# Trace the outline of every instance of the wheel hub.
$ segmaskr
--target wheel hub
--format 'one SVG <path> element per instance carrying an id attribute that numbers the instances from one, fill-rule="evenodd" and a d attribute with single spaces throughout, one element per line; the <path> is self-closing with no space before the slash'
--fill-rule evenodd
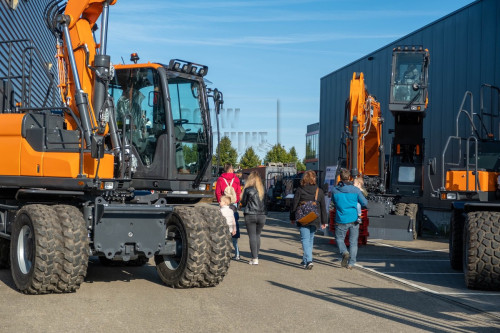
<path id="1" fill-rule="evenodd" d="M 33 232 L 29 226 L 25 225 L 20 229 L 19 236 L 17 246 L 17 257 L 20 271 L 24 274 L 28 274 L 32 266 L 33 262 Z"/>

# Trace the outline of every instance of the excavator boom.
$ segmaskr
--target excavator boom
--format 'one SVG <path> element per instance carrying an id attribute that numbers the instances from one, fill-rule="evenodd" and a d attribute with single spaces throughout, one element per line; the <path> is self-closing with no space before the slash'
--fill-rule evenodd
<path id="1" fill-rule="evenodd" d="M 380 104 L 375 97 L 369 94 L 365 85 L 363 73 L 354 73 L 350 85 L 350 95 L 346 107 L 345 123 L 346 151 L 346 167 L 350 170 L 353 177 L 362 176 L 379 177 L 383 177 L 383 158 L 384 160 L 382 137 L 382 129 L 383 119 L 381 115 Z"/>

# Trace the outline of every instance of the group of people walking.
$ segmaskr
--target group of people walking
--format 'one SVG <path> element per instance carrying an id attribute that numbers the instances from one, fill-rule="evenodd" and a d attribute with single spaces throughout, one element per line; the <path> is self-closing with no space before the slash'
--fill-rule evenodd
<path id="1" fill-rule="evenodd" d="M 240 182 L 234 171 L 232 164 L 226 164 L 224 168 L 224 172 L 219 178 L 216 184 L 216 197 L 221 207 L 221 212 L 224 208 L 225 202 L 228 203 L 228 197 L 234 210 L 235 224 L 235 228 L 239 228 L 237 221 L 239 216 L 237 211 L 238 205 L 243 211 L 245 219 L 245 223 L 249 239 L 251 254 L 252 258 L 248 261 L 250 265 L 259 265 L 258 257 L 261 243 L 260 236 L 265 224 L 267 214 L 264 197 L 265 193 L 264 187 L 261 179 L 258 173 L 254 171 L 250 173 L 245 183 L 242 195 Z M 233 234 L 233 245 L 235 249 L 235 254 L 234 259 L 239 261 L 239 248 L 236 240 L 240 237 L 238 233 Z M 234 201 L 229 198 L 232 191 L 229 187 L 233 187 L 236 197 Z M 231 231 L 232 220 L 225 217 Z"/>
<path id="2" fill-rule="evenodd" d="M 313 247 L 316 230 L 328 228 L 329 210 L 335 209 L 335 239 L 342 259 L 341 266 L 350 269 L 355 265 L 357 256 L 359 228 L 361 222 L 361 207 L 366 208 L 367 203 L 361 178 L 350 182 L 351 174 L 346 168 L 339 171 L 340 180 L 331 192 L 331 202 L 328 208 L 325 202 L 325 192 L 317 186 L 316 172 L 310 170 L 305 172 L 301 180 L 299 188 L 295 192 L 290 211 L 290 222 L 298 227 L 303 250 L 301 265 L 304 269 L 310 270 L 314 267 L 313 258 Z M 242 193 L 239 179 L 234 172 L 232 165 L 226 163 L 223 174 L 219 178 L 216 185 L 216 197 L 221 207 L 221 211 L 227 222 L 233 238 L 233 244 L 235 251 L 234 259 L 240 260 L 238 244 L 239 230 L 237 209 L 241 208 L 244 214 L 246 227 L 249 239 L 251 255 L 250 265 L 259 265 L 258 257 L 261 243 L 260 237 L 266 221 L 265 189 L 258 173 L 254 171 L 248 176 Z M 349 250 L 345 243 L 346 234 L 349 233 Z"/>

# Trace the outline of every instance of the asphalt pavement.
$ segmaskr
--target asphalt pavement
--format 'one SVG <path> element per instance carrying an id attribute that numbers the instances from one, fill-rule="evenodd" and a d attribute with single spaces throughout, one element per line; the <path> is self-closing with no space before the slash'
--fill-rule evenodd
<path id="1" fill-rule="evenodd" d="M 460 287 L 458 282 L 452 282 L 451 286 L 429 280 L 433 274 L 403 274 L 415 272 L 416 263 L 426 259 L 429 271 L 445 265 L 447 246 L 443 240 L 435 239 L 397 244 L 372 240 L 359 251 L 359 266 L 352 270 L 341 268 L 336 251 L 328 236 L 319 236 L 315 238 L 314 267 L 311 271 L 300 268 L 301 248 L 297 229 L 287 222 L 287 213 L 271 212 L 264 228 L 258 266 L 248 265 L 249 247 L 244 222 L 241 226 L 240 248 L 242 260 L 232 261 L 228 274 L 220 285 L 213 288 L 199 288 L 184 290 L 165 287 L 157 276 L 153 261 L 143 267 L 104 267 L 94 258 L 90 264 L 86 280 L 77 293 L 34 296 L 24 295 L 16 291 L 9 270 L 0 270 L 0 332 L 229 332 L 363 332 L 498 332 L 500 328 L 498 293 L 491 293 L 471 303 L 449 296 Z M 440 274 L 441 281 L 451 281 L 459 276 Z M 410 251 L 418 252 L 414 258 Z M 474 303 L 489 304 L 482 307 Z M 471 293 L 466 298 L 476 297 Z"/>

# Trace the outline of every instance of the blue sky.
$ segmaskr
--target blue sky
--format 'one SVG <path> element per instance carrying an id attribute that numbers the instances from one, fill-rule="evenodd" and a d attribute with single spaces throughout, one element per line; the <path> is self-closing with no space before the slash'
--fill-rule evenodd
<path id="1" fill-rule="evenodd" d="M 212 82 L 210 87 L 219 89 L 224 93 L 225 121 L 220 132 L 228 134 L 241 156 L 246 145 L 252 144 L 261 157 L 278 139 L 287 150 L 294 145 L 300 158 L 304 158 L 306 125 L 319 121 L 320 78 L 335 70 L 472 2 L 471 0 L 423 0 L 415 1 L 393 0 L 277 0 L 261 1 L 179 1 L 151 0 L 133 1 L 119 0 L 110 10 L 108 52 L 115 64 L 124 60 L 129 63 L 130 53 L 138 52 L 141 60 L 166 63 L 173 57 L 207 65 L 209 70 L 206 78 Z M 280 100 L 280 116 L 279 137 L 277 133 L 277 100 Z"/>

